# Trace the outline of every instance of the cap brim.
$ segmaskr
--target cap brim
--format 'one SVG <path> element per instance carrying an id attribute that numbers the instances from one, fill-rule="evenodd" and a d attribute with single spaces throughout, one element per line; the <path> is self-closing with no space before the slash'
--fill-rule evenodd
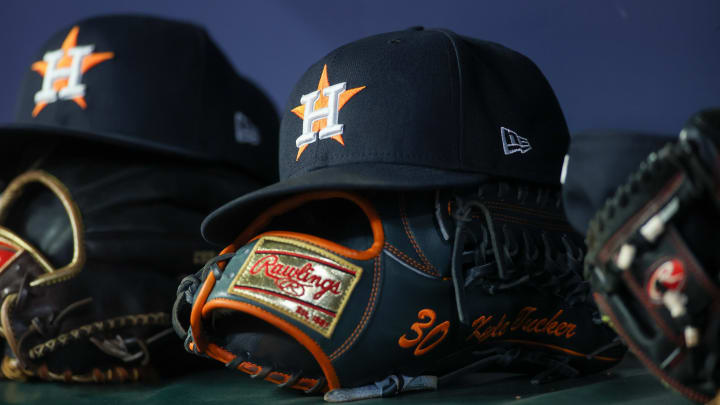
<path id="1" fill-rule="evenodd" d="M 226 245 L 233 241 L 244 228 L 259 214 L 271 204 L 284 197 L 304 192 L 326 190 L 417 190 L 453 187 L 476 184 L 487 179 L 488 175 L 477 173 L 457 172 L 424 167 L 392 164 L 370 164 L 365 163 L 328 167 L 315 170 L 271 185 L 242 196 L 220 207 L 205 218 L 201 227 L 204 238 L 210 242 L 220 245 Z"/>
<path id="2" fill-rule="evenodd" d="M 45 140 L 51 137 L 66 137 L 88 141 L 154 151 L 180 156 L 205 160 L 210 160 L 207 156 L 197 154 L 193 154 L 183 149 L 170 147 L 172 146 L 150 142 L 141 139 L 114 133 L 77 130 L 64 127 L 48 125 L 23 123 L 3 123 L 0 127 L 0 134 L 1 142 L 17 142 L 16 144 Z M 7 137 L 10 135 L 15 135 L 12 137 Z"/>

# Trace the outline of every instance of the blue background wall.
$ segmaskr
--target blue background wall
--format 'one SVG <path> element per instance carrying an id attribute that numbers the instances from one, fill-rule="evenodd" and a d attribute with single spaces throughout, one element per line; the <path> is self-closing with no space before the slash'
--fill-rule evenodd
<path id="1" fill-rule="evenodd" d="M 21 78 L 36 50 L 53 32 L 83 17 L 106 13 L 139 12 L 188 20 L 205 25 L 241 73 L 252 78 L 268 91 L 279 107 L 283 107 L 294 82 L 310 64 L 337 46 L 371 34 L 419 25 L 449 28 L 459 33 L 499 42 L 526 54 L 540 66 L 555 89 L 572 131 L 593 128 L 620 128 L 676 133 L 691 113 L 700 108 L 720 104 L 720 0 L 616 0 L 594 1 L 587 0 L 421 1 L 416 0 L 318 1 L 265 0 L 245 1 L 176 1 L 142 0 L 120 1 L 74 0 L 0 0 L 0 81 L 0 122 L 13 120 L 15 98 Z"/>

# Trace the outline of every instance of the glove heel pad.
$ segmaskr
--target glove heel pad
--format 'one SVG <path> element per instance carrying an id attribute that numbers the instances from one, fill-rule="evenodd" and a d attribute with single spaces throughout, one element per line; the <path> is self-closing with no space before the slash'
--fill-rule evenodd
<path id="1" fill-rule="evenodd" d="M 322 377 L 322 371 L 317 362 L 310 352 L 293 338 L 270 324 L 264 321 L 244 313 L 227 310 L 217 310 L 212 312 L 208 333 L 218 336 L 226 336 L 223 346 L 226 350 L 244 357 L 245 361 L 262 366 L 271 367 L 275 370 L 288 372 L 297 371 L 302 371 L 304 376 Z"/>
<path id="2" fill-rule="evenodd" d="M 327 380 L 327 389 L 339 388 L 340 384 L 334 368 L 330 360 L 316 341 L 311 338 L 296 326 L 281 318 L 257 306 L 243 302 L 224 299 L 215 299 L 207 302 L 202 309 L 203 317 L 216 310 L 223 309 L 245 313 L 266 322 L 296 340 L 298 344 L 290 347 L 296 347 L 302 346 L 313 356 L 323 373 L 325 378 L 314 379 L 310 378 L 301 379 L 293 388 L 308 389 L 302 384 L 312 380 L 318 385 L 311 388 L 322 389 L 321 381 Z M 271 365 L 265 365 L 266 371 L 262 370 L 263 366 L 248 362 L 242 357 L 230 352 L 214 343 L 208 343 L 206 350 L 207 355 L 232 367 L 257 376 L 262 374 L 262 378 L 280 385 L 293 377 L 286 370 L 280 370 L 276 372 L 267 369 Z M 307 357 L 303 355 L 298 356 L 303 362 L 307 362 Z M 277 332 L 272 332 L 276 339 L 285 340 L 277 337 Z M 253 369 L 257 370 L 254 374 Z"/>

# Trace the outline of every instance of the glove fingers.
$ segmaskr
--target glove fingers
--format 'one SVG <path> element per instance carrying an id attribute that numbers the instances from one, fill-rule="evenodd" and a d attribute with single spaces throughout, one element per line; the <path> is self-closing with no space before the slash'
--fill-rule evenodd
<path id="1" fill-rule="evenodd" d="M 606 203 L 589 225 L 586 274 L 593 286 L 595 298 L 606 317 L 644 364 L 657 376 L 671 387 L 694 401 L 707 403 L 716 395 L 718 388 L 716 349 L 719 323 L 716 318 L 720 297 L 716 270 L 720 264 L 720 256 L 717 251 L 720 216 L 717 199 L 717 153 L 713 131 L 707 127 L 716 119 L 710 112 L 703 112 L 690 120 L 679 141 L 668 145 L 650 155 Z"/>
<path id="2" fill-rule="evenodd" d="M 290 336 L 274 327 L 258 319 L 236 312 L 227 314 L 217 311 L 213 313 L 212 328 L 208 333 L 218 336 L 226 336 L 223 348 L 247 361 L 280 372 L 291 374 L 301 372 L 303 376 L 317 379 L 323 376 L 322 371 L 314 357 L 303 346 Z"/>
<path id="3" fill-rule="evenodd" d="M 63 159 L 50 158 L 42 164 L 55 174 L 44 171 L 27 172 L 11 183 L 0 201 L 0 265 L 5 271 L 0 272 L 0 287 L 3 299 L 8 302 L 3 328 L 14 362 L 7 360 L 5 369 L 12 375 L 30 376 L 57 381 L 89 382 L 124 381 L 151 378 L 158 374 L 177 374 L 183 362 L 195 363 L 195 359 L 168 340 L 173 294 L 179 275 L 193 268 L 193 261 L 207 257 L 208 248 L 196 233 L 203 213 L 200 208 L 176 203 L 177 195 L 184 195 L 183 187 L 170 184 L 173 174 L 169 167 L 156 168 L 138 163 L 131 169 L 126 162 L 77 157 L 90 165 L 82 170 Z M 197 177 L 187 177 L 186 184 L 193 185 Z M 21 374 L 11 370 L 10 363 L 22 370 Z M 144 209 L 148 197 L 152 200 L 152 207 Z"/>

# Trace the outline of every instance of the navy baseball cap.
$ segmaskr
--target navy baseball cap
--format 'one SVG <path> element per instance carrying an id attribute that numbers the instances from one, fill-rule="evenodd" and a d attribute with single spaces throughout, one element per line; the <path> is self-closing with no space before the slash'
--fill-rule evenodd
<path id="1" fill-rule="evenodd" d="M 241 167 L 249 174 L 268 181 L 276 181 L 276 162 L 278 115 L 270 100 L 258 87 L 238 74 L 204 29 L 193 24 L 145 16 L 114 15 L 86 19 L 59 31 L 47 41 L 28 65 L 18 100 L 16 121 L 0 128 L 1 143 L 6 147 L 10 144 L 22 148 L 67 137 L 130 146 Z"/>
<path id="2" fill-rule="evenodd" d="M 281 197 L 304 191 L 330 189 L 431 189 L 476 184 L 491 177 L 517 179 L 546 184 L 557 184 L 569 137 L 565 120 L 553 91 L 538 67 L 528 58 L 499 44 L 461 36 L 447 30 L 415 28 L 377 35 L 353 42 L 335 50 L 310 67 L 300 79 L 290 95 L 281 124 L 279 139 L 279 162 L 280 182 L 241 197 L 221 207 L 206 218 L 202 226 L 204 238 L 215 243 L 229 243 L 263 207 Z"/>
<path id="3" fill-rule="evenodd" d="M 647 157 L 652 152 L 661 149 L 665 144 L 677 140 L 677 136 L 645 133 L 623 130 L 595 130 L 577 133 L 573 135 L 563 169 L 563 205 L 570 224 L 583 235 L 587 233 L 588 224 L 598 210 L 602 208 L 608 198 L 612 197 L 619 186 L 627 181 L 629 177 Z"/>

